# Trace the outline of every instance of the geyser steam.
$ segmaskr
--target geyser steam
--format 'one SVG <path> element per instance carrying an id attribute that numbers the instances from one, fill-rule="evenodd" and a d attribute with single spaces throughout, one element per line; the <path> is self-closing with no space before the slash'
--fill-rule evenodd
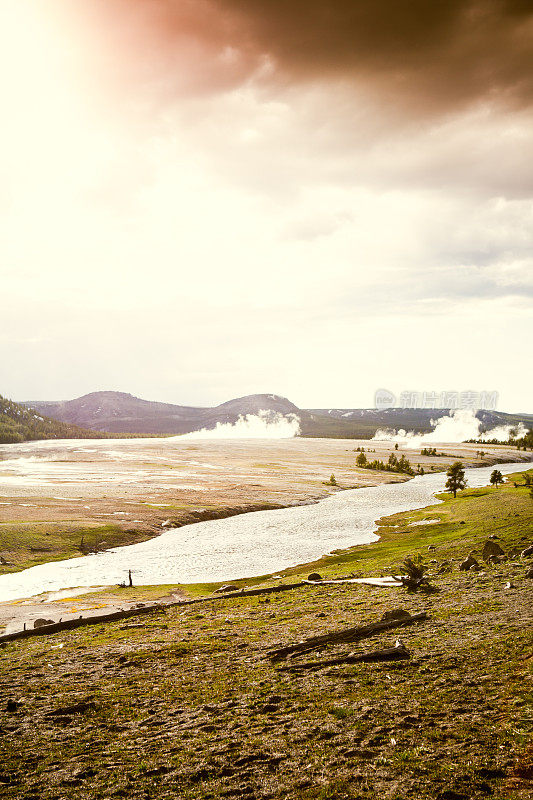
<path id="1" fill-rule="evenodd" d="M 300 434 L 300 418 L 294 414 L 283 415 L 275 412 L 260 410 L 258 414 L 241 415 L 234 424 L 230 423 L 218 423 L 214 429 L 203 429 L 179 436 L 180 439 L 277 439 L 292 438 Z"/>
<path id="2" fill-rule="evenodd" d="M 412 431 L 408 432 L 402 429 L 398 430 L 378 430 L 372 440 L 377 441 L 391 441 L 397 443 L 401 446 L 416 448 L 431 443 L 459 443 L 470 440 L 490 440 L 507 441 L 510 437 L 511 430 L 516 430 L 516 438 L 520 438 L 527 432 L 522 423 L 518 426 L 506 425 L 500 425 L 491 430 L 480 434 L 481 421 L 476 418 L 475 411 L 465 409 L 452 411 L 449 415 L 430 421 L 434 428 L 430 433 L 422 434 L 417 434 Z"/>

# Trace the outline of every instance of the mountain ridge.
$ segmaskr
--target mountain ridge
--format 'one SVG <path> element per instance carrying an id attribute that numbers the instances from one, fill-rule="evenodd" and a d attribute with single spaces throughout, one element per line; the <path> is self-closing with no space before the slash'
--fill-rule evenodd
<path id="1" fill-rule="evenodd" d="M 202 428 L 212 429 L 218 424 L 234 424 L 240 416 L 257 415 L 261 410 L 272 416 L 279 414 L 285 416 L 293 414 L 300 418 L 301 435 L 305 437 L 371 438 L 379 428 L 402 428 L 420 433 L 432 431 L 431 421 L 448 414 L 451 409 L 405 409 L 401 408 L 383 409 L 301 409 L 285 397 L 273 393 L 254 394 L 232 399 L 213 407 L 184 406 L 176 404 L 145 400 L 128 393 L 115 391 L 98 391 L 67 401 L 32 401 L 30 405 L 39 412 L 59 421 L 102 433 L 167 435 L 187 433 Z M 517 425 L 521 422 L 528 427 L 533 427 L 533 414 L 509 414 L 497 411 L 479 410 L 476 415 L 486 430 L 499 425 Z"/>

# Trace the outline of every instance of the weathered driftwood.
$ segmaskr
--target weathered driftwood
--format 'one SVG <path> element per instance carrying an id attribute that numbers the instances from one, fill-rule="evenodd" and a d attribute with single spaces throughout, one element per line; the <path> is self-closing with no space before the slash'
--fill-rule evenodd
<path id="1" fill-rule="evenodd" d="M 37 628 L 25 629 L 6 634 L 0 634 L 0 643 L 37 636 L 47 635 L 84 626 L 98 624 L 149 613 L 177 606 L 183 606 L 216 601 L 236 599 L 248 596 L 265 595 L 278 593 L 317 584 L 300 581 L 296 583 L 275 585 L 270 587 L 251 589 L 245 589 L 229 593 L 219 594 L 187 600 L 177 600 L 169 602 L 159 602 L 139 608 L 135 608 L 94 615 L 81 618 L 64 620 Z"/>
<path id="2" fill-rule="evenodd" d="M 279 671 L 294 671 L 315 669 L 347 663 L 372 662 L 377 662 L 402 660 L 410 658 L 410 654 L 406 647 L 401 643 L 397 643 L 394 647 L 358 654 L 350 653 L 331 659 L 293 664 L 279 667 Z"/>
<path id="3" fill-rule="evenodd" d="M 139 615 L 151 613 L 161 608 L 161 605 L 153 605 L 140 608 L 121 610 L 105 614 L 101 614 L 92 616 L 75 618 L 54 623 L 42 625 L 36 628 L 27 628 L 7 634 L 0 635 L 0 642 L 5 642 L 23 638 L 46 635 L 85 626 L 118 620 Z"/>
<path id="4" fill-rule="evenodd" d="M 401 584 L 410 591 L 415 591 L 421 588 L 429 589 L 430 587 L 429 582 L 425 574 L 426 567 L 421 564 L 415 564 L 411 558 L 406 558 L 403 563 L 403 565 L 407 573 L 407 576 L 398 576 L 397 580 L 401 581 Z"/>
<path id="5" fill-rule="evenodd" d="M 303 587 L 305 583 L 300 582 L 292 584 L 281 584 L 270 587 L 246 590 L 230 593 L 186 600 L 154 603 L 140 608 L 133 608 L 61 621 L 35 628 L 28 628 L 10 633 L 0 635 L 0 643 L 37 636 L 47 635 L 84 626 L 104 623 L 144 614 L 177 606 L 184 606 L 211 601 L 217 601 L 241 597 L 276 593 Z"/>
<path id="6" fill-rule="evenodd" d="M 378 633 L 398 627 L 412 624 L 427 619 L 427 614 L 424 612 L 390 620 L 383 620 L 364 626 L 360 626 L 332 632 L 318 636 L 311 637 L 301 642 L 274 649 L 267 652 L 268 657 L 274 662 L 278 661 L 290 655 L 304 653 L 320 649 L 328 644 L 337 643 L 353 642 L 368 638 Z"/>
<path id="7" fill-rule="evenodd" d="M 333 585 L 337 585 L 356 584 L 374 586 L 380 588 L 395 588 L 403 586 L 402 577 L 394 576 L 387 576 L 384 577 L 350 578 L 323 580 L 304 580 L 303 583 L 313 585 L 324 585 L 328 586 Z"/>

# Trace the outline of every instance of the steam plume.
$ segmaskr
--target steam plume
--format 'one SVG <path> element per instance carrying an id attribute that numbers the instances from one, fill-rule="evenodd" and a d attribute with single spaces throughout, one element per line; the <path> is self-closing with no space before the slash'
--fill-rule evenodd
<path id="1" fill-rule="evenodd" d="M 203 429 L 182 435 L 179 439 L 277 439 L 292 438 L 300 434 L 300 420 L 296 415 L 292 414 L 285 416 L 279 413 L 274 413 L 261 409 L 257 415 L 250 414 L 238 417 L 236 423 L 218 423 L 214 429 Z"/>
<path id="2" fill-rule="evenodd" d="M 527 432 L 522 423 L 518 426 L 506 425 L 500 425 L 487 432 L 480 433 L 481 422 L 476 416 L 474 411 L 465 409 L 452 411 L 449 415 L 431 421 L 434 430 L 425 434 L 417 434 L 413 431 L 407 432 L 403 429 L 397 430 L 378 430 L 373 438 L 374 441 L 391 441 L 407 447 L 419 447 L 426 444 L 437 443 L 459 443 L 470 440 L 490 440 L 507 441 L 510 437 L 512 429 L 516 431 L 516 438 L 522 437 Z"/>

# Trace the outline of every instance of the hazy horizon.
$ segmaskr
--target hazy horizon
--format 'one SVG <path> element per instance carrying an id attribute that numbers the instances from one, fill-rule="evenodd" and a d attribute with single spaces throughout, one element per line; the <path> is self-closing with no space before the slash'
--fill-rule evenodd
<path id="1" fill-rule="evenodd" d="M 356 406 L 351 406 L 332 403 L 320 406 L 316 404 L 301 405 L 292 398 L 277 392 L 269 392 L 261 391 L 244 394 L 235 393 L 230 396 L 225 397 L 210 404 L 206 402 L 192 403 L 186 402 L 179 399 L 172 399 L 135 394 L 126 390 L 116 389 L 97 389 L 82 394 L 70 397 L 57 397 L 9 398 L 20 404 L 30 404 L 34 402 L 66 402 L 82 398 L 88 395 L 103 392 L 126 394 L 144 401 L 170 404 L 185 407 L 212 408 L 231 400 L 252 395 L 272 395 L 289 401 L 302 410 L 315 409 L 333 409 L 342 410 L 346 409 L 361 410 L 375 410 L 376 406 L 372 400 L 366 405 Z M 495 407 L 488 404 L 480 406 L 473 410 L 484 410 L 516 414 L 532 414 L 533 410 L 521 409 L 512 409 L 504 408 L 499 405 Z M 423 405 L 418 405 L 406 407 L 398 403 L 390 409 L 423 410 L 454 410 L 453 406 L 437 405 L 431 408 Z"/>

